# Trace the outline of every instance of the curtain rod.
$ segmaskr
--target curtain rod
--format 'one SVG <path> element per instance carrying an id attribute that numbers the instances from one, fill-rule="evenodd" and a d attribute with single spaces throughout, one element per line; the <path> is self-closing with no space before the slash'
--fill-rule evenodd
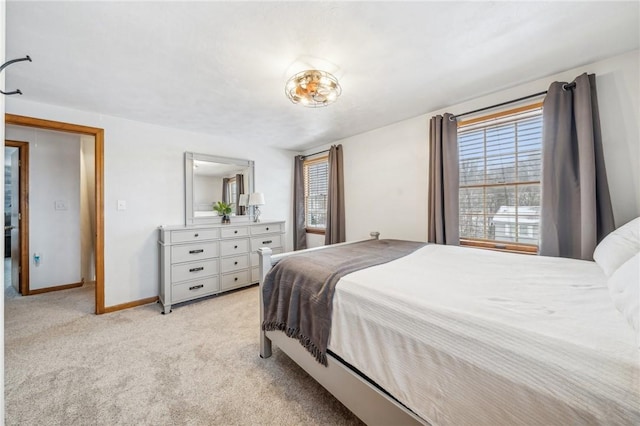
<path id="1" fill-rule="evenodd" d="M 450 119 L 452 121 L 457 118 L 479 112 L 518 102 L 524 100 L 536 97 L 547 94 L 547 91 L 537 93 L 533 94 L 519 98 L 504 102 L 494 105 L 470 111 L 464 113 L 451 116 Z M 576 84 L 575 82 L 570 83 L 562 86 L 563 90 L 567 90 L 575 88 Z"/>
<path id="2" fill-rule="evenodd" d="M 306 155 L 303 155 L 302 158 L 305 158 L 316 155 L 328 152 L 331 151 L 328 149 L 326 150 L 325 150 L 310 154 Z"/>

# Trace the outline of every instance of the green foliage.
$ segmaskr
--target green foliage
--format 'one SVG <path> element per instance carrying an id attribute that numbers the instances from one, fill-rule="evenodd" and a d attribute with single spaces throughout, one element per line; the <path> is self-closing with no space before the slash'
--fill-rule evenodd
<path id="1" fill-rule="evenodd" d="M 217 211 L 220 215 L 228 215 L 232 213 L 232 208 L 233 204 L 228 204 L 221 201 L 219 201 L 213 205 L 213 210 Z"/>

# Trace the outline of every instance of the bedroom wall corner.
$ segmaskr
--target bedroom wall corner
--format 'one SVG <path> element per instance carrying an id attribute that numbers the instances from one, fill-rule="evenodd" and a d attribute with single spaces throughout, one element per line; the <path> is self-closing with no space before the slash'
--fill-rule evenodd
<path id="1" fill-rule="evenodd" d="M 347 241 L 369 238 L 369 232 L 376 231 L 381 232 L 381 238 L 387 238 L 420 241 L 426 241 L 427 177 L 426 165 L 428 161 L 428 122 L 423 115 L 334 142 L 325 146 L 316 147 L 304 153 L 310 153 L 329 148 L 333 144 L 342 144 L 344 152 L 345 205 L 346 237 Z M 307 234 L 308 247 L 314 247 L 324 244 L 324 235 Z"/>
<path id="2" fill-rule="evenodd" d="M 426 191 L 428 174 L 424 165 L 428 163 L 428 122 L 423 115 L 340 141 L 344 146 L 345 194 L 347 233 L 347 241 L 368 238 L 371 231 L 379 231 L 382 238 L 388 238 L 418 241 L 425 241 L 426 234 L 427 195 Z"/>

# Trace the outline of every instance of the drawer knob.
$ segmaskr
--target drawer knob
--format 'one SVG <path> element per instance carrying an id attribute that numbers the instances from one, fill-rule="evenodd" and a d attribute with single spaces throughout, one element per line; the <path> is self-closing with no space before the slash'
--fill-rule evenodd
<path id="1" fill-rule="evenodd" d="M 267 227 L 266 230 L 267 232 L 269 229 L 269 227 Z"/>
<path id="2" fill-rule="evenodd" d="M 189 272 L 198 272 L 204 270 L 204 267 L 195 267 L 197 268 L 193 268 L 189 269 Z"/>
<path id="3" fill-rule="evenodd" d="M 236 245 L 235 244 L 234 249 L 237 249 L 239 247 Z"/>
<path id="4" fill-rule="evenodd" d="M 236 277 L 234 277 L 234 281 L 238 281 L 238 278 Z"/>
<path id="5" fill-rule="evenodd" d="M 193 235 L 195 236 L 193 237 L 199 237 L 199 234 L 197 233 Z"/>
<path id="6" fill-rule="evenodd" d="M 237 265 L 239 263 L 236 261 L 235 260 L 234 265 Z"/>
<path id="7" fill-rule="evenodd" d="M 237 234 L 239 232 L 236 230 L 235 229 L 234 234 Z"/>
<path id="8" fill-rule="evenodd" d="M 204 287 L 204 284 L 200 284 L 195 286 L 189 287 L 189 290 L 196 290 Z"/>
<path id="9" fill-rule="evenodd" d="M 269 244 L 273 242 L 272 240 L 266 240 L 268 241 L 263 241 L 262 244 Z"/>
<path id="10" fill-rule="evenodd" d="M 189 252 L 190 254 L 194 254 L 203 253 L 204 251 L 204 249 L 199 249 L 195 250 L 190 250 Z"/>

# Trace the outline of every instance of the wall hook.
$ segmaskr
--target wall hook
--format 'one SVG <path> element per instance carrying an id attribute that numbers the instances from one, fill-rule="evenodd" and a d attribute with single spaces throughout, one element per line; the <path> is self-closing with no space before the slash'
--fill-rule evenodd
<path id="1" fill-rule="evenodd" d="M 28 54 L 27 56 L 23 58 L 15 59 L 5 62 L 1 67 L 0 65 L 0 73 L 5 68 L 10 65 L 17 62 L 26 61 L 32 62 L 32 60 Z M 17 90 L 9 92 L 5 92 L 1 90 L 0 89 L 0 93 L 1 93 L 5 95 L 11 95 L 18 94 L 22 95 L 22 93 L 18 88 Z"/>

